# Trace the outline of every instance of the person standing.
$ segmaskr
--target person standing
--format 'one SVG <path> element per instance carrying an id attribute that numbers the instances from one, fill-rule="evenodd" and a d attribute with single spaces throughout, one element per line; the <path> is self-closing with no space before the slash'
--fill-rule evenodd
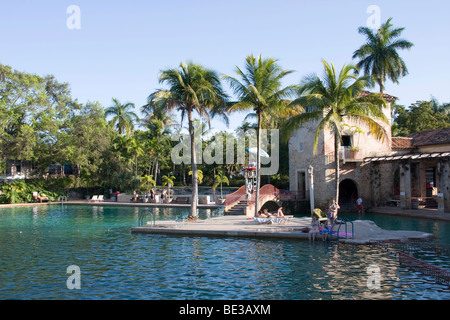
<path id="1" fill-rule="evenodd" d="M 337 212 L 340 207 L 336 202 L 333 198 L 329 208 L 328 215 L 329 225 L 332 227 L 334 224 L 334 222 L 337 217 Z"/>
<path id="2" fill-rule="evenodd" d="M 363 211 L 363 200 L 361 196 L 356 200 L 356 202 L 359 216 L 360 215 L 361 215 Z"/>

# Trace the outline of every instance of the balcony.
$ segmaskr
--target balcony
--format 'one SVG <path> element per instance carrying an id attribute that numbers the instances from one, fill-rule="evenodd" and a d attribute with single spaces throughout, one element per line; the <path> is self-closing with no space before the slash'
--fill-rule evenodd
<path id="1" fill-rule="evenodd" d="M 363 158 L 364 158 L 363 152 L 360 151 L 359 148 L 353 148 L 346 146 L 341 146 L 339 152 L 339 158 L 343 163 L 350 162 L 363 162 Z M 334 152 L 331 152 L 326 155 L 328 164 L 334 162 Z"/>
<path id="2" fill-rule="evenodd" d="M 341 146 L 340 149 L 340 153 L 339 157 L 344 163 L 347 162 L 362 162 L 363 160 L 363 155 L 361 151 L 360 153 L 359 147 L 353 147 Z"/>

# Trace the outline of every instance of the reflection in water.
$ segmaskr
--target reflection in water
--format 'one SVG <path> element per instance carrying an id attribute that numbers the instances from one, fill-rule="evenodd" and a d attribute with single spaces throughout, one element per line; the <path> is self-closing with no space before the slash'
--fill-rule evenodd
<path id="1" fill-rule="evenodd" d="M 0 210 L 0 275 L 0 299 L 263 299 L 450 299 L 450 289 L 400 266 L 396 257 L 378 248 L 365 246 L 338 245 L 320 241 L 311 244 L 307 241 L 275 240 L 144 235 L 131 234 L 130 227 L 137 225 L 138 215 L 146 208 L 120 207 L 102 207 L 48 206 L 37 211 L 33 208 L 23 208 L 19 210 Z M 73 264 L 81 268 L 82 289 L 76 292 L 67 290 L 65 283 L 67 279 L 66 268 Z M 367 285 L 367 267 L 371 265 L 377 265 L 380 269 L 380 290 L 369 289 Z M 189 209 L 159 208 L 153 207 L 157 219 L 169 219 L 189 213 Z M 424 258 L 439 260 L 442 265 L 449 265 L 449 258 L 444 253 L 436 254 L 424 251 L 418 251 Z M 205 218 L 208 214 L 204 209 L 199 215 Z M 213 209 L 210 214 L 214 216 L 218 213 Z"/>

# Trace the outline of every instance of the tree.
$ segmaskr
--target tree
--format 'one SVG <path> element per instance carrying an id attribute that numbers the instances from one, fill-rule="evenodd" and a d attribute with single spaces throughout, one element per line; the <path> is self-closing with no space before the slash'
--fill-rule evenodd
<path id="1" fill-rule="evenodd" d="M 351 65 L 344 65 L 338 75 L 333 65 L 322 60 L 325 72 L 323 79 L 314 74 L 306 77 L 303 81 L 299 92 L 300 96 L 291 103 L 291 107 L 300 107 L 303 111 L 294 116 L 287 121 L 285 130 L 289 135 L 300 126 L 311 121 L 319 121 L 314 138 L 314 153 L 316 153 L 319 135 L 325 128 L 333 131 L 334 139 L 335 183 L 335 198 L 337 203 L 339 198 L 339 160 L 338 153 L 341 140 L 341 132 L 346 120 L 352 120 L 369 128 L 370 132 L 380 139 L 385 139 L 386 131 L 380 123 L 388 123 L 387 119 L 382 110 L 386 103 L 382 98 L 382 94 L 363 94 L 364 89 L 371 83 L 368 76 L 357 77 L 355 67 Z"/>
<path id="2" fill-rule="evenodd" d="M 156 185 L 156 184 L 155 180 L 154 180 L 152 175 L 144 175 L 140 180 L 144 187 L 146 187 L 147 193 L 149 193 L 150 189 Z"/>
<path id="3" fill-rule="evenodd" d="M 223 174 L 223 171 L 219 170 L 217 175 L 215 175 L 215 181 L 212 187 L 213 191 L 214 190 L 220 185 L 221 197 L 221 199 L 223 199 L 222 188 L 222 184 L 225 183 L 228 185 L 229 185 L 229 181 L 226 175 Z"/>
<path id="4" fill-rule="evenodd" d="M 405 63 L 398 53 L 399 49 L 409 49 L 414 45 L 410 42 L 403 39 L 397 39 L 405 28 L 391 28 L 394 26 L 391 23 L 392 18 L 389 18 L 378 30 L 376 34 L 368 27 L 359 27 L 358 32 L 366 37 L 367 42 L 353 53 L 353 59 L 358 58 L 360 59 L 356 67 L 363 70 L 365 75 L 370 75 L 380 88 L 380 93 L 384 93 L 386 77 L 398 85 L 398 80 L 408 74 L 408 70 Z"/>
<path id="5" fill-rule="evenodd" d="M 450 114 L 447 113 L 446 104 L 439 105 L 439 104 L 434 98 L 430 101 L 418 101 L 414 103 L 407 109 L 403 106 L 396 106 L 394 117 L 394 122 L 392 125 L 392 131 L 394 136 L 406 136 L 412 133 L 423 131 L 450 127 Z"/>
<path id="6" fill-rule="evenodd" d="M 178 69 L 169 69 L 161 71 L 159 78 L 160 83 L 167 84 L 170 88 L 166 90 L 158 90 L 150 95 L 148 99 L 153 99 L 170 111 L 175 110 L 181 112 L 181 122 L 187 115 L 190 140 L 191 163 L 193 175 L 192 182 L 193 186 L 191 212 L 191 216 L 195 217 L 198 215 L 197 210 L 198 189 L 197 182 L 198 178 L 197 165 L 197 152 L 195 147 L 194 134 L 194 111 L 209 122 L 211 112 L 214 114 L 220 113 L 219 110 L 224 109 L 227 96 L 221 86 L 220 79 L 215 71 L 204 68 L 203 66 L 189 62 L 187 63 L 181 63 Z"/>
<path id="7" fill-rule="evenodd" d="M 174 176 L 168 175 L 163 175 L 162 178 L 162 186 L 166 186 L 167 184 L 167 198 L 170 198 L 170 190 L 171 186 L 174 186 L 174 182 L 176 178 Z"/>
<path id="8" fill-rule="evenodd" d="M 149 143 L 151 147 L 151 154 L 155 156 L 153 157 L 154 167 L 154 173 L 155 181 L 158 181 L 159 163 L 161 154 L 170 144 L 169 133 L 170 135 L 170 128 L 175 125 L 175 121 L 172 119 L 172 115 L 166 112 L 165 107 L 161 102 L 161 100 L 152 95 L 148 97 L 147 104 L 140 109 L 146 115 L 142 120 L 142 125 L 148 129 L 149 137 Z"/>
<path id="9" fill-rule="evenodd" d="M 200 184 L 203 182 L 203 171 L 199 169 L 197 171 L 197 183 Z M 189 171 L 188 174 L 188 175 L 193 176 L 193 171 Z M 194 179 L 193 177 L 192 179 Z"/>
<path id="10" fill-rule="evenodd" d="M 114 104 L 105 110 L 105 118 L 109 116 L 114 117 L 110 121 L 111 125 L 115 126 L 120 135 L 124 134 L 125 132 L 128 137 L 130 135 L 134 127 L 134 122 L 139 120 L 138 116 L 131 110 L 136 106 L 132 103 L 121 104 L 116 98 L 112 98 Z"/>
<path id="11" fill-rule="evenodd" d="M 233 103 L 229 108 L 230 111 L 238 111 L 250 110 L 254 111 L 257 119 L 257 153 L 256 157 L 257 167 L 257 179 L 255 205 L 255 215 L 259 208 L 259 192 L 261 176 L 260 149 L 261 151 L 261 131 L 263 119 L 269 114 L 281 113 L 290 102 L 287 98 L 293 93 L 295 86 L 282 87 L 282 79 L 294 71 L 288 70 L 284 70 L 278 65 L 276 60 L 270 58 L 262 59 L 260 54 L 257 58 L 251 55 L 246 58 L 244 71 L 237 67 L 235 72 L 241 80 L 224 74 L 223 77 L 228 83 L 236 96 L 238 101 Z"/>

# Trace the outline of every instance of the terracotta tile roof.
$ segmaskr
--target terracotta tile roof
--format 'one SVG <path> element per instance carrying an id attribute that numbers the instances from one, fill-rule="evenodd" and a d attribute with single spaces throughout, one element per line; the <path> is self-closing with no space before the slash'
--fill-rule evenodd
<path id="1" fill-rule="evenodd" d="M 413 147 L 428 145 L 446 144 L 450 144 L 450 127 L 446 128 L 425 131 L 414 133 L 408 136 L 413 139 Z"/>
<path id="2" fill-rule="evenodd" d="M 392 149 L 409 149 L 413 148 L 413 138 L 409 137 L 392 137 Z"/>
<path id="3" fill-rule="evenodd" d="M 387 101 L 388 102 L 393 102 L 399 98 L 386 94 L 383 93 L 382 95 L 383 99 Z M 372 94 L 372 92 L 366 91 L 361 91 L 361 95 L 364 96 L 371 94 Z"/>

